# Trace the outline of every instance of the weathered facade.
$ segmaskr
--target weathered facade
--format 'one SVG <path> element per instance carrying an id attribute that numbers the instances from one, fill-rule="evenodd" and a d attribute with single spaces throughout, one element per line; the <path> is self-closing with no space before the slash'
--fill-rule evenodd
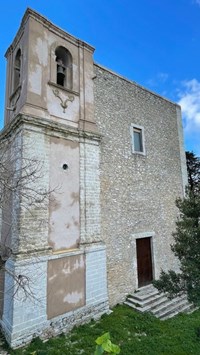
<path id="1" fill-rule="evenodd" d="M 177 212 L 174 201 L 177 196 L 183 196 L 186 180 L 186 171 L 180 110 L 179 106 L 94 63 L 92 57 L 94 48 L 60 29 L 32 10 L 27 9 L 18 32 L 7 52 L 7 80 L 5 118 L 5 126 L 1 134 L 1 139 L 11 139 L 11 151 L 19 157 L 13 160 L 14 169 L 20 166 L 22 175 L 24 161 L 38 162 L 40 170 L 39 177 L 31 179 L 28 183 L 35 195 L 39 190 L 48 192 L 47 197 L 40 203 L 35 203 L 21 191 L 15 191 L 2 211 L 1 232 L 2 250 L 9 249 L 10 253 L 6 263 L 1 285 L 3 299 L 1 303 L 1 324 L 7 339 L 13 347 L 31 339 L 33 335 L 49 332 L 55 333 L 108 311 L 109 307 L 123 301 L 126 295 L 147 284 L 159 275 L 161 269 L 176 268 L 177 264 L 170 249 Z M 24 298 L 24 288 L 17 287 L 16 277 L 27 277 L 32 294 Z"/>
<path id="2" fill-rule="evenodd" d="M 94 91 L 95 95 L 95 118 L 99 131 L 102 135 L 100 172 L 101 182 L 101 235 L 106 244 L 107 249 L 109 298 L 112 305 L 122 301 L 124 295 L 135 291 L 145 280 L 139 280 L 138 267 L 137 242 L 144 238 L 147 244 L 140 247 L 148 248 L 150 242 L 152 271 L 150 277 L 158 278 L 161 268 L 166 270 L 170 268 L 174 269 L 178 266 L 170 249 L 172 238 L 172 233 L 175 229 L 177 211 L 174 203 L 176 196 L 182 196 L 187 179 L 185 164 L 185 154 L 183 148 L 180 107 L 141 87 L 101 67 L 96 65 L 95 69 L 96 75 Z M 140 127 L 143 131 L 143 152 L 133 152 L 132 132 L 134 127 Z M 148 257 L 142 254 L 143 258 Z"/>

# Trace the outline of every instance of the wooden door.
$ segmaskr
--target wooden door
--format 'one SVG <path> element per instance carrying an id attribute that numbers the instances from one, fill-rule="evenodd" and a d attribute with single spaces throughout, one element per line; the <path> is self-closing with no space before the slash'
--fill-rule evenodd
<path id="1" fill-rule="evenodd" d="M 150 237 L 146 238 L 136 239 L 137 257 L 137 261 L 138 281 L 138 287 L 141 287 L 150 284 L 153 278 L 152 269 L 151 245 L 151 238 Z"/>

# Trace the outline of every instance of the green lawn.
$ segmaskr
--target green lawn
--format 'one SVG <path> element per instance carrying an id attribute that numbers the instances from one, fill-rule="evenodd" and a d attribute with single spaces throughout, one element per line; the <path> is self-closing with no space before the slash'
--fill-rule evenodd
<path id="1" fill-rule="evenodd" d="M 113 313 L 109 315 L 105 315 L 97 322 L 93 321 L 88 324 L 73 329 L 71 333 L 54 338 L 44 343 L 39 339 L 34 340 L 28 347 L 8 352 L 12 355 L 26 354 L 43 355 L 64 355 L 62 354 L 73 355 L 80 354 L 93 355 L 95 348 L 95 339 L 99 336 L 106 332 L 110 332 L 112 342 L 120 346 L 122 355 L 132 355 L 136 354 L 151 355 L 155 355 L 164 354 L 168 355 L 175 354 L 177 355 L 190 354 L 200 355 L 200 310 L 188 315 L 182 314 L 166 321 L 161 321 L 148 314 L 140 314 L 123 305 L 119 305 L 113 309 Z"/>

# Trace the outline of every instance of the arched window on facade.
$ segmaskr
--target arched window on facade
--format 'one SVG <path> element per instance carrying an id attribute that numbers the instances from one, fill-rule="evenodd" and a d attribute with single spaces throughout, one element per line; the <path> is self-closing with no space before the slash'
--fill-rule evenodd
<path id="1" fill-rule="evenodd" d="M 57 76 L 56 81 L 57 79 L 57 84 L 69 89 L 72 89 L 72 57 L 69 51 L 65 48 L 61 46 L 58 46 L 55 51 L 57 67 L 56 68 L 57 72 Z"/>
<path id="2" fill-rule="evenodd" d="M 16 90 L 20 83 L 21 66 L 21 51 L 19 48 L 18 50 L 15 57 L 14 66 L 14 91 Z"/>

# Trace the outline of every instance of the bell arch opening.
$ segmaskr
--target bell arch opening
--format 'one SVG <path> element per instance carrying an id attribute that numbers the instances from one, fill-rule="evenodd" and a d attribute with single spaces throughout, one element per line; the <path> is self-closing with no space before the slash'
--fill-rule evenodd
<path id="1" fill-rule="evenodd" d="M 21 51 L 19 48 L 18 50 L 15 57 L 14 64 L 14 80 L 13 91 L 15 91 L 18 87 L 20 84 L 21 68 Z"/>
<path id="2" fill-rule="evenodd" d="M 56 48 L 55 53 L 57 66 L 56 67 L 56 83 L 59 85 L 64 87 L 68 89 L 72 89 L 72 57 L 70 52 L 65 48 L 61 46 L 60 46 Z"/>

